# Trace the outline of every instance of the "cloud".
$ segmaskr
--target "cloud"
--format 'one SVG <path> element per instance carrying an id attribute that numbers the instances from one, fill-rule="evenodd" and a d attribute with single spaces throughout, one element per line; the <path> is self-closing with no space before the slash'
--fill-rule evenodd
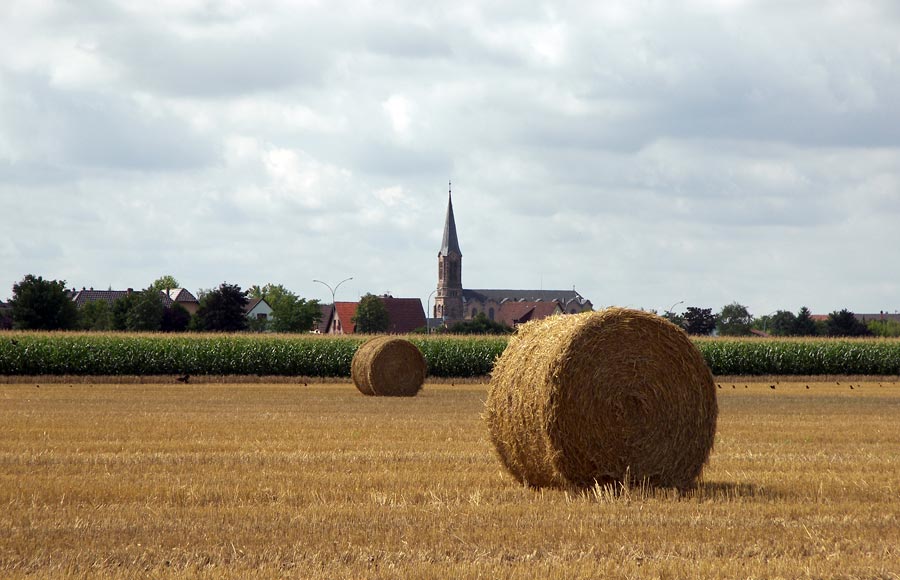
<path id="1" fill-rule="evenodd" d="M 130 96 L 75 89 L 65 90 L 51 85 L 46 78 L 20 75 L 3 75 L 4 80 L 0 102 L 4 105 L 0 114 L 0 124 L 4 129 L 8 160 L 14 164 L 40 162 L 53 167 L 81 166 L 85 168 L 99 168 L 141 170 L 181 170 L 210 163 L 216 155 L 216 148 L 205 136 L 186 127 L 177 116 Z"/>
<path id="2" fill-rule="evenodd" d="M 576 286 L 596 303 L 665 308 L 677 301 L 714 308 L 739 299 L 761 314 L 781 307 L 896 309 L 900 278 L 888 268 L 865 267 L 889 262 L 898 244 L 900 164 L 900 47 L 900 10 L 894 2 L 695 0 L 679 4 L 614 1 L 593 5 L 499 2 L 412 3 L 163 0 L 151 3 L 89 0 L 73 3 L 14 2 L 0 7 L 5 33 L 0 40 L 0 201 L 10 217 L 0 235 L 6 288 L 27 272 L 67 278 L 76 285 L 139 287 L 169 270 L 190 287 L 211 287 L 228 278 L 245 284 L 281 282 L 303 295 L 322 298 L 311 279 L 355 277 L 346 295 L 376 290 L 425 298 L 436 283 L 435 263 L 451 177 L 464 262 L 464 283 L 473 287 Z M 34 242 L 34 231 L 46 232 L 46 242 Z"/>

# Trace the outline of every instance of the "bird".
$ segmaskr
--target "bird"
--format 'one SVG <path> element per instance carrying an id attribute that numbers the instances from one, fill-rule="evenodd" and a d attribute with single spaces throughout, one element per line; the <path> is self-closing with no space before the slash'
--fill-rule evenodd
<path id="1" fill-rule="evenodd" d="M 178 377 L 177 376 L 176 381 L 186 384 L 190 381 L 190 375 L 188 374 L 183 375 L 185 376 Z"/>
<path id="2" fill-rule="evenodd" d="M 849 389 L 854 390 L 854 388 L 852 384 L 848 386 L 851 388 Z"/>
<path id="3" fill-rule="evenodd" d="M 736 388 L 735 385 L 732 385 L 732 388 L 735 389 Z"/>
<path id="4" fill-rule="evenodd" d="M 805 388 L 808 389 L 810 388 L 809 385 L 806 385 Z"/>
<path id="5" fill-rule="evenodd" d="M 722 388 L 721 384 L 717 384 L 717 386 L 720 390 Z"/>
<path id="6" fill-rule="evenodd" d="M 35 386 L 36 388 L 40 388 L 40 385 L 36 384 Z"/>
<path id="7" fill-rule="evenodd" d="M 770 389 L 775 390 L 776 388 L 777 387 L 773 384 L 774 385 L 770 385 Z"/>

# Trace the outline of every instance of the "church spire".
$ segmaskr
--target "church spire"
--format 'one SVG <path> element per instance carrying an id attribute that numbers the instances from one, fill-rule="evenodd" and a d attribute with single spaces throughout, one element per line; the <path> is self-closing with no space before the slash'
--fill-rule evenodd
<path id="1" fill-rule="evenodd" d="M 444 228 L 442 244 L 439 255 L 446 256 L 453 252 L 462 256 L 458 240 L 452 202 L 452 182 L 448 182 L 448 206 Z"/>

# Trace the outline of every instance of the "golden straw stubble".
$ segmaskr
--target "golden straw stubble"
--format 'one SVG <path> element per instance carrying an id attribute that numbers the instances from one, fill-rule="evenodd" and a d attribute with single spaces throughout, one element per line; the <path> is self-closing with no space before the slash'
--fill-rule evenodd
<path id="1" fill-rule="evenodd" d="M 485 416 L 492 441 L 506 469 L 521 482 L 534 486 L 581 487 L 618 482 L 642 482 L 653 486 L 687 488 L 696 482 L 713 446 L 718 408 L 713 378 L 700 353 L 680 328 L 653 314 L 630 309 L 612 308 L 597 312 L 556 316 L 522 325 L 493 369 Z"/>
<path id="2" fill-rule="evenodd" d="M 357 389 L 365 395 L 380 396 L 415 396 L 421 389 L 427 373 L 427 366 L 423 356 L 419 349 L 409 341 L 395 337 L 384 336 L 371 339 L 360 346 L 351 361 L 351 378 Z"/>

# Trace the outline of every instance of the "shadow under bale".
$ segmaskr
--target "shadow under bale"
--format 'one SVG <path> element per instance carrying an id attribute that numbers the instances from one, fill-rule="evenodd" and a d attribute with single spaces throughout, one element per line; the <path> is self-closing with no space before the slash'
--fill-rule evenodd
<path id="1" fill-rule="evenodd" d="M 353 357 L 351 364 L 351 378 L 357 389 L 365 395 L 376 396 L 415 396 L 421 389 L 427 373 L 427 365 L 421 352 L 416 346 L 404 339 L 393 337 L 376 337 L 361 345 Z"/>
<path id="2" fill-rule="evenodd" d="M 628 309 L 612 308 L 598 312 L 551 317 L 521 326 L 493 370 L 485 417 L 491 438 L 503 464 L 516 479 L 531 486 L 584 487 L 627 481 L 662 487 L 690 488 L 699 476 L 713 446 L 718 411 L 713 378 L 700 353 L 680 328 L 653 314 Z"/>

